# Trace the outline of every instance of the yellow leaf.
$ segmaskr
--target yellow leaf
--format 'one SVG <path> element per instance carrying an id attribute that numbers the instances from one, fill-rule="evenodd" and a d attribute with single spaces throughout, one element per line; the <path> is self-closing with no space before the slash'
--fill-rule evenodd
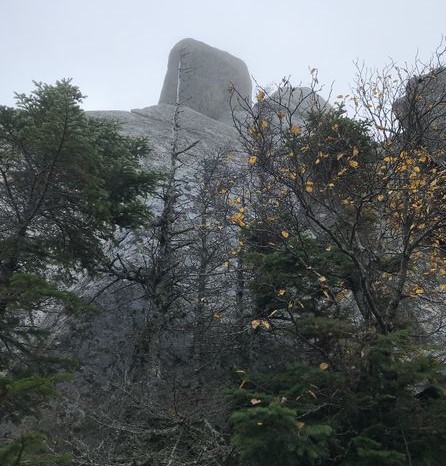
<path id="1" fill-rule="evenodd" d="M 252 166 L 252 165 L 256 164 L 257 160 L 257 157 L 254 155 L 252 155 L 248 157 L 248 164 Z"/>
<path id="2" fill-rule="evenodd" d="M 392 160 L 392 158 L 388 156 L 384 157 L 383 161 L 387 163 L 391 162 Z"/>
<path id="3" fill-rule="evenodd" d="M 254 330 L 255 329 L 261 325 L 261 321 L 260 319 L 256 319 L 251 321 L 251 326 Z"/>
<path id="4" fill-rule="evenodd" d="M 281 233 L 282 237 L 286 239 L 289 237 L 289 232 L 286 230 L 282 230 Z"/>
<path id="5" fill-rule="evenodd" d="M 415 289 L 415 293 L 418 294 L 423 294 L 425 292 L 422 288 L 418 287 Z"/>
<path id="6" fill-rule="evenodd" d="M 314 391 L 310 389 L 309 388 L 308 392 L 313 398 L 317 399 L 317 397 Z"/>
<path id="7" fill-rule="evenodd" d="M 221 319 L 221 314 L 217 312 L 214 312 L 212 315 L 213 319 L 217 320 Z"/>
<path id="8" fill-rule="evenodd" d="M 252 136 L 256 136 L 256 135 L 258 132 L 258 130 L 254 127 L 248 126 L 247 131 L 248 134 Z"/>
<path id="9" fill-rule="evenodd" d="M 321 362 L 323 363 L 320 363 L 319 368 L 322 370 L 327 370 L 329 368 L 329 364 L 325 362 Z"/>
<path id="10" fill-rule="evenodd" d="M 243 228 L 244 227 L 246 226 L 246 223 L 244 222 L 245 216 L 243 213 L 239 212 L 237 212 L 229 217 L 229 221 L 233 224 L 237 225 Z"/>
<path id="11" fill-rule="evenodd" d="M 267 320 L 263 319 L 261 321 L 261 326 L 267 330 L 269 330 L 271 327 L 271 325 Z"/>
<path id="12" fill-rule="evenodd" d="M 313 192 L 313 188 L 314 184 L 312 181 L 307 181 L 305 184 L 305 190 L 308 194 L 309 193 Z"/>
<path id="13" fill-rule="evenodd" d="M 332 125 L 332 130 L 337 132 L 339 130 L 339 126 L 336 122 L 336 124 Z"/>
<path id="14" fill-rule="evenodd" d="M 256 398 L 252 398 L 250 401 L 250 402 L 252 405 L 256 405 L 262 402 L 262 400 Z"/>
<path id="15" fill-rule="evenodd" d="M 386 197 L 382 194 L 381 194 L 377 196 L 378 201 L 382 202 L 385 198 Z"/>
<path id="16" fill-rule="evenodd" d="M 229 268 L 229 261 L 225 261 L 223 265 L 224 268 L 227 269 Z"/>
<path id="17" fill-rule="evenodd" d="M 277 114 L 277 116 L 280 118 L 278 119 L 283 119 L 285 117 L 285 113 L 283 111 L 279 111 Z"/>
<path id="18" fill-rule="evenodd" d="M 286 289 L 280 288 L 282 289 L 279 289 L 277 293 L 279 296 L 283 296 L 286 292 Z"/>
<path id="19" fill-rule="evenodd" d="M 325 276 L 320 276 L 318 280 L 320 285 L 323 287 L 327 287 L 327 280 Z"/>
<path id="20" fill-rule="evenodd" d="M 267 120 L 263 119 L 261 122 L 261 125 L 262 129 L 268 129 L 269 127 L 269 122 Z"/>
<path id="21" fill-rule="evenodd" d="M 265 92 L 263 91 L 259 91 L 256 95 L 257 102 L 258 100 L 259 102 L 264 100 L 265 96 Z"/>
<path id="22" fill-rule="evenodd" d="M 349 160 L 348 163 L 350 167 L 356 169 L 359 165 L 360 164 L 356 161 L 354 160 Z"/>
<path id="23" fill-rule="evenodd" d="M 297 136 L 300 134 L 301 134 L 301 129 L 300 127 L 296 125 L 292 125 L 290 128 L 290 131 L 292 135 Z"/>
<path id="24" fill-rule="evenodd" d="M 353 147 L 352 153 L 353 157 L 357 156 L 359 153 L 360 152 L 358 147 L 354 146 L 356 147 Z"/>
<path id="25" fill-rule="evenodd" d="M 300 421 L 296 421 L 296 425 L 299 430 L 303 428 L 305 425 L 305 423 Z"/>
<path id="26" fill-rule="evenodd" d="M 340 302 L 343 298 L 349 294 L 349 291 L 345 289 L 340 291 L 335 295 L 335 300 L 338 302 Z"/>
<path id="27" fill-rule="evenodd" d="M 271 325 L 267 320 L 263 319 L 256 319 L 251 321 L 251 326 L 254 330 L 258 328 L 259 327 L 261 327 L 267 330 L 271 329 Z"/>

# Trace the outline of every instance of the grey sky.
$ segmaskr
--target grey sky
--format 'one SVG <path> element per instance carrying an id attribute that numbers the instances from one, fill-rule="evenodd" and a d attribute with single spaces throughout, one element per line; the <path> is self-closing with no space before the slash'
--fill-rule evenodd
<path id="1" fill-rule="evenodd" d="M 334 94 L 347 93 L 355 75 L 354 60 L 364 61 L 368 66 L 381 68 L 390 56 L 398 62 L 413 62 L 417 53 L 422 60 L 427 59 L 439 44 L 446 31 L 446 0 L 378 0 L 372 1 L 348 0 L 141 0 L 0 0 L 0 41 L 2 66 L 0 76 L 0 104 L 14 105 L 13 92 L 30 92 L 33 80 L 53 83 L 58 79 L 69 76 L 87 97 L 83 107 L 87 109 L 129 109 L 157 104 L 167 64 L 168 53 L 175 43 L 185 37 L 191 37 L 226 51 L 244 60 L 254 78 L 262 85 L 272 84 L 291 74 L 292 83 L 309 82 L 308 66 L 319 68 L 319 79 L 328 89 L 334 80 Z"/>

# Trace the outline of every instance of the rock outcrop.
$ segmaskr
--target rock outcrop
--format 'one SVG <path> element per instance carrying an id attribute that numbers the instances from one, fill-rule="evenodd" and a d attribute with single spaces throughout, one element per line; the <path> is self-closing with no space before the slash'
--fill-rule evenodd
<path id="1" fill-rule="evenodd" d="M 242 96 L 250 99 L 252 92 L 252 82 L 246 64 L 241 60 L 225 52 L 193 39 L 184 39 L 175 45 L 169 56 L 168 67 L 159 101 L 160 104 L 175 104 L 178 90 L 180 100 L 184 105 L 196 111 L 213 119 L 227 123 L 232 123 L 229 101 L 231 85 L 235 87 Z M 179 65 L 181 69 L 180 86 L 178 82 L 178 73 Z"/>
<path id="2" fill-rule="evenodd" d="M 140 109 L 134 109 L 129 112 L 125 111 L 91 111 L 87 113 L 91 116 L 105 118 L 118 121 L 124 134 L 141 137 L 147 137 L 151 148 L 151 152 L 145 163 L 152 168 L 163 170 L 167 167 L 173 140 L 173 118 L 175 109 L 174 105 L 161 104 Z M 180 116 L 181 134 L 185 145 L 199 141 L 189 155 L 198 158 L 203 157 L 219 148 L 230 146 L 237 142 L 237 134 L 233 127 L 211 118 L 187 107 L 181 107 Z"/>
<path id="3" fill-rule="evenodd" d="M 446 96 L 446 68 L 437 68 L 429 73 L 411 78 L 406 85 L 405 94 L 394 103 L 393 110 L 403 129 L 405 141 L 401 142 L 407 146 L 426 147 L 434 161 L 439 164 L 444 165 L 446 160 L 443 150 L 446 139 L 446 120 L 445 116 Z"/>
<path id="4" fill-rule="evenodd" d="M 121 131 L 126 135 L 147 137 L 152 149 L 144 163 L 150 168 L 172 175 L 172 154 L 174 139 L 181 156 L 175 168 L 175 189 L 183 211 L 177 214 L 185 231 L 198 235 L 195 224 L 201 207 L 196 206 L 205 200 L 200 196 L 198 183 L 204 178 L 198 172 L 206 162 L 211 162 L 212 183 L 220 177 L 222 187 L 233 182 L 229 179 L 231 170 L 235 170 L 240 180 L 243 174 L 239 172 L 245 158 L 236 162 L 241 149 L 237 132 L 229 122 L 231 115 L 229 104 L 229 84 L 234 85 L 239 96 L 246 96 L 245 104 L 249 106 L 252 87 L 247 67 L 241 60 L 227 53 L 192 39 L 185 39 L 176 44 L 170 53 L 167 73 L 158 105 L 129 111 L 92 111 L 87 113 L 91 116 L 115 120 L 121 125 Z M 107 284 L 91 282 L 81 285 L 88 296 L 99 296 L 96 302 L 107 311 L 93 317 L 81 326 L 77 324 L 67 332 L 65 348 L 80 360 L 85 373 L 94 373 L 109 379 L 117 373 L 123 374 L 127 373 L 139 339 L 152 315 L 150 307 L 144 299 L 137 298 L 141 293 L 136 285 L 107 288 Z M 328 104 L 309 88 L 282 88 L 265 101 L 272 112 L 280 110 L 280 102 L 289 106 L 295 118 L 301 121 L 310 109 L 323 107 Z M 212 200 L 224 204 L 218 214 L 222 218 L 210 220 L 220 227 L 212 238 L 214 248 L 212 260 L 220 260 L 222 265 L 226 259 L 221 259 L 231 250 L 234 237 L 230 226 L 227 222 L 226 200 Z M 143 237 L 135 238 L 131 233 L 121 245 L 120 260 L 132 259 L 133 254 L 143 256 L 141 242 L 150 241 Z M 230 277 L 226 273 L 218 272 L 218 288 L 228 295 L 219 299 L 226 301 L 234 299 Z M 193 246 L 189 245 L 183 249 L 185 255 L 180 261 L 182 265 L 193 269 L 197 255 Z M 163 208 L 160 195 L 153 202 L 152 208 L 157 215 Z M 182 62 L 181 83 L 177 81 L 177 68 L 180 58 Z M 186 278 L 194 284 L 187 284 L 191 291 L 195 286 L 193 273 Z M 176 358 L 183 352 L 185 343 L 177 345 Z M 168 344 L 174 346 L 179 337 L 170 335 Z M 181 106 L 175 105 L 177 89 L 179 89 Z M 176 134 L 173 129 L 175 112 L 177 117 L 178 130 Z M 88 391 L 83 380 L 78 382 L 82 392 Z M 218 299 L 215 293 L 205 300 Z M 217 157 L 224 167 L 217 168 Z M 190 337 L 183 332 L 182 337 L 186 341 Z M 107 293 L 100 293 L 101 287 L 107 289 Z"/>
<path id="5" fill-rule="evenodd" d="M 240 150 L 239 135 L 232 125 L 229 86 L 234 85 L 239 96 L 246 97 L 245 108 L 249 107 L 252 88 L 247 67 L 243 62 L 227 53 L 191 39 L 185 39 L 177 44 L 170 53 L 168 69 L 158 105 L 130 111 L 102 111 L 88 112 L 90 116 L 119 121 L 123 134 L 148 137 L 152 150 L 144 162 L 146 166 L 165 173 L 165 185 L 152 200 L 154 223 L 143 232 L 128 232 L 113 252 L 122 266 L 117 280 L 105 277 L 103 282 L 87 281 L 79 284 L 79 289 L 104 311 L 88 317 L 82 323 L 72 318 L 66 325 L 60 344 L 63 353 L 75 357 L 80 363 L 79 371 L 64 392 L 56 422 L 51 422 L 58 435 L 65 439 L 73 429 L 81 429 L 80 451 L 97 442 L 107 451 L 114 449 L 117 434 L 124 449 L 135 440 L 126 430 L 130 422 L 144 427 L 137 436 L 147 450 L 146 442 L 151 441 L 155 431 L 177 432 L 177 408 L 194 430 L 197 439 L 190 441 L 200 446 L 205 438 L 215 445 L 216 426 L 227 417 L 222 389 L 229 367 L 242 366 L 248 352 L 255 352 L 260 340 L 250 341 L 251 335 L 245 331 L 239 287 L 243 287 L 233 253 L 238 243 L 234 227 L 228 219 L 234 209 L 227 197 L 229 189 L 237 197 L 243 190 L 245 157 Z M 162 307 L 152 281 L 164 278 L 158 272 L 165 267 L 166 258 L 161 252 L 160 230 L 166 217 L 171 223 L 169 232 L 176 270 L 172 278 L 173 304 Z M 289 97 L 296 108 L 295 116 L 300 119 L 319 100 L 305 88 L 296 88 Z M 97 420 L 92 428 L 87 418 L 73 423 L 68 419 L 75 410 Z M 203 443 L 202 464 L 211 465 L 212 447 Z M 98 454 L 97 464 L 104 464 L 101 450 L 89 451 L 91 462 Z M 105 433 L 96 431 L 96 424 L 112 426 Z M 158 358 L 163 374 L 150 361 Z M 170 451 L 175 451 L 175 437 L 171 438 Z M 152 464 L 167 464 L 154 457 Z M 248 119 L 238 107 L 238 117 Z M 263 355 L 262 363 L 268 364 L 268 355 Z M 178 83 L 178 60 L 182 67 Z M 174 205 L 167 206 L 169 194 Z"/>

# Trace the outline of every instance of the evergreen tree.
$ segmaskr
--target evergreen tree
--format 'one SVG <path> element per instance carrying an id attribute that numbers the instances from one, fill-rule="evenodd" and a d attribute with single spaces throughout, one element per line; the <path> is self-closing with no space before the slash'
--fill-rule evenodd
<path id="1" fill-rule="evenodd" d="M 154 189 L 156 175 L 141 168 L 139 159 L 148 152 L 147 141 L 121 136 L 117 124 L 87 117 L 80 107 L 83 97 L 78 89 L 66 79 L 53 85 L 36 84 L 36 89 L 30 96 L 17 95 L 17 108 L 0 107 L 0 399 L 1 423 L 18 422 L 24 415 L 37 413 L 40 403 L 54 393 L 54 382 L 58 380 L 63 362 L 48 357 L 47 352 L 51 334 L 51 326 L 61 311 L 73 312 L 87 307 L 68 288 L 77 275 L 87 272 L 93 275 L 104 258 L 103 245 L 112 240 L 118 228 L 140 227 L 148 218 L 149 212 L 143 199 Z M 25 434 L 11 442 L 3 440 L 0 449 L 1 463 L 5 465 L 41 464 L 52 459 L 45 452 L 42 434 Z"/>
<path id="2" fill-rule="evenodd" d="M 446 434 L 446 402 L 443 385 L 443 365 L 435 356 L 437 351 L 434 344 L 415 342 L 407 328 L 384 335 L 365 328 L 349 305 L 338 308 L 324 292 L 345 293 L 340 276 L 345 265 L 337 251 L 325 251 L 315 240 L 305 239 L 304 243 L 288 242 L 287 247 L 265 252 L 247 252 L 244 260 L 256 270 L 252 285 L 253 295 L 268 311 L 256 316 L 251 323 L 266 322 L 266 326 L 258 325 L 261 331 L 276 332 L 285 344 L 293 340 L 302 347 L 302 361 L 291 359 L 286 367 L 275 367 L 262 372 L 238 372 L 240 388 L 233 392 L 233 446 L 240 455 L 240 465 L 441 465 L 444 457 L 444 441 Z M 323 285 L 314 272 L 325 270 L 327 280 Z"/>
<path id="3" fill-rule="evenodd" d="M 433 150 L 413 145 L 402 128 L 390 138 L 372 137 L 373 121 L 356 121 L 348 118 L 342 108 L 320 111 L 315 108 L 299 123 L 291 99 L 281 101 L 262 90 L 257 95 L 258 105 L 248 110 L 250 118 L 238 122 L 252 174 L 250 203 L 244 207 L 241 229 L 245 237 L 242 258 L 251 275 L 252 305 L 251 326 L 255 331 L 272 333 L 288 349 L 293 343 L 300 351 L 300 357 L 276 355 L 281 364 L 254 371 L 239 371 L 239 389 L 233 393 L 234 408 L 232 441 L 241 465 L 440 465 L 444 456 L 446 402 L 444 387 L 444 367 L 441 342 L 441 324 L 444 313 L 444 259 L 438 238 L 444 234 L 445 219 L 443 205 L 446 172 L 437 162 L 441 154 L 438 146 Z M 407 106 L 415 112 L 418 106 Z"/>

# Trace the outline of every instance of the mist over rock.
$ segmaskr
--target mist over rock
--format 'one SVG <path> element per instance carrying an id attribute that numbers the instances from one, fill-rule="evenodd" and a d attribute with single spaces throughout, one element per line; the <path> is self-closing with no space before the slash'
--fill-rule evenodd
<path id="1" fill-rule="evenodd" d="M 176 44 L 170 52 L 167 71 L 159 100 L 159 104 L 175 104 L 177 96 L 177 88 L 179 90 L 180 101 L 186 106 L 213 119 L 228 123 L 232 122 L 229 101 L 231 84 L 233 85 L 243 97 L 251 98 L 252 84 L 248 69 L 244 62 L 228 53 L 193 39 L 184 39 Z M 181 84 L 178 87 L 178 69 L 180 63 L 182 71 Z"/>

